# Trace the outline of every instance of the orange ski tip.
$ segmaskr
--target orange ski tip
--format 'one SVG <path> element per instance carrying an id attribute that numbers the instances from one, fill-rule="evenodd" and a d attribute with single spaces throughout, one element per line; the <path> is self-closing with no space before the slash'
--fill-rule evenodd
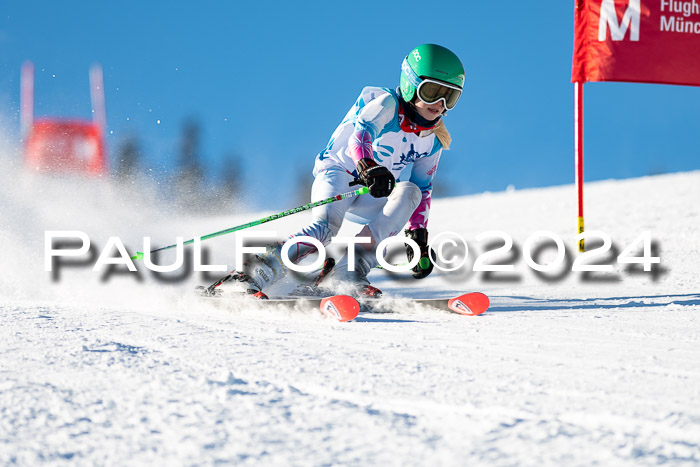
<path id="1" fill-rule="evenodd" d="M 344 295 L 335 295 L 337 296 L 328 297 L 321 299 L 320 309 L 323 314 L 341 322 L 349 321 L 355 319 L 358 315 L 360 310 L 360 306 L 356 299 L 350 296 Z"/>
<path id="2" fill-rule="evenodd" d="M 270 298 L 263 292 L 261 291 L 257 291 L 259 292 L 251 293 L 251 296 L 257 299 L 266 300 Z"/>
<path id="3" fill-rule="evenodd" d="M 490 300 L 485 294 L 477 292 L 469 293 L 450 299 L 447 306 L 453 311 L 461 314 L 473 316 L 479 315 L 486 311 L 490 304 Z"/>

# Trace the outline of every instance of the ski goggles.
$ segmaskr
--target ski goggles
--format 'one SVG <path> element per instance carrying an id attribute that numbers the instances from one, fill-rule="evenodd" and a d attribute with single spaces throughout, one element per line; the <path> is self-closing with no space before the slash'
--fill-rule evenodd
<path id="1" fill-rule="evenodd" d="M 419 99 L 427 104 L 434 104 L 442 99 L 447 111 L 453 109 L 460 97 L 462 92 L 461 88 L 444 82 L 428 78 L 421 79 L 413 70 L 405 58 L 401 66 L 408 81 L 416 88 L 416 93 Z"/>
<path id="2" fill-rule="evenodd" d="M 442 99 L 446 109 L 449 110 L 453 109 L 461 95 L 461 89 L 455 86 L 445 83 L 426 78 L 422 80 L 417 89 L 417 94 L 420 100 L 427 104 L 434 104 Z"/>

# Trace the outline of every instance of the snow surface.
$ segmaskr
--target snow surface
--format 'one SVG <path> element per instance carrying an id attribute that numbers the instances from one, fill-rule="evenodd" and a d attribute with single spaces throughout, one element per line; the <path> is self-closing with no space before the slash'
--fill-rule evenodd
<path id="1" fill-rule="evenodd" d="M 31 176 L 5 163 L 0 175 L 0 464 L 182 465 L 224 463 L 262 465 L 698 465 L 700 457 L 700 171 L 586 185 L 586 226 L 609 234 L 619 251 L 647 229 L 657 244 L 662 265 L 653 272 L 627 272 L 617 265 L 613 274 L 593 273 L 587 280 L 567 266 L 550 281 L 539 276 L 522 261 L 522 245 L 533 232 L 547 229 L 562 237 L 573 259 L 575 250 L 576 203 L 574 186 L 490 193 L 434 201 L 430 224 L 431 235 L 452 230 L 465 238 L 472 250 L 467 266 L 454 274 L 436 273 L 420 282 L 374 270 L 370 277 L 388 296 L 445 296 L 463 291 L 483 291 L 492 298 L 491 310 L 478 318 L 418 307 L 381 314 L 362 313 L 353 323 L 334 323 L 313 309 L 229 309 L 191 295 L 192 286 L 204 282 L 197 274 L 166 285 L 147 272 L 111 275 L 105 281 L 87 266 L 61 269 L 57 281 L 44 268 L 44 233 L 48 230 L 82 230 L 101 250 L 110 236 L 119 236 L 133 253 L 147 235 L 160 245 L 171 244 L 178 235 L 191 238 L 259 218 L 266 212 L 209 217 L 186 215 L 142 181 L 127 183 Z M 498 229 L 513 237 L 517 250 L 504 258 L 517 266 L 515 273 L 470 273 L 475 258 L 487 248 L 476 236 Z M 213 263 L 231 261 L 233 236 L 208 240 Z M 309 218 L 305 212 L 259 228 L 289 234 Z M 359 227 L 349 224 L 343 231 L 351 236 Z"/>

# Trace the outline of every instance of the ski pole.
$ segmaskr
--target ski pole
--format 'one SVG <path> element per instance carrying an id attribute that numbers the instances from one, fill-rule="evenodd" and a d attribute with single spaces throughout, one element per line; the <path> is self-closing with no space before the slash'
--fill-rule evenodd
<path id="1" fill-rule="evenodd" d="M 341 194 L 319 201 L 307 204 L 244 224 L 226 229 L 203 236 L 198 239 L 204 240 L 249 228 L 284 217 L 294 214 L 337 201 L 365 194 L 369 192 L 368 188 L 364 186 L 362 188 L 349 192 Z M 150 254 L 174 248 L 179 244 L 174 244 L 168 246 L 156 249 L 150 251 Z M 130 258 L 133 260 L 139 260 L 143 258 L 144 252 L 138 252 Z M 194 239 L 183 242 L 183 245 L 191 244 L 196 240 Z"/>

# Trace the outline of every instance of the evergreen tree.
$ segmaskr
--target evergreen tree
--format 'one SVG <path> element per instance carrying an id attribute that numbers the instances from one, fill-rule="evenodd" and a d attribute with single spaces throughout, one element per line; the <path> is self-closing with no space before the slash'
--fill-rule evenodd
<path id="1" fill-rule="evenodd" d="M 207 197 L 203 190 L 205 186 L 204 173 L 202 166 L 202 158 L 200 152 L 200 124 L 193 118 L 188 118 L 183 124 L 180 144 L 179 163 L 173 185 L 175 194 L 178 198 L 178 202 L 182 207 L 192 211 L 201 211 L 207 204 Z"/>
<path id="2" fill-rule="evenodd" d="M 114 172 L 115 177 L 120 181 L 124 181 L 131 180 L 138 172 L 138 168 L 141 157 L 141 152 L 139 142 L 135 136 L 130 136 L 122 141 L 117 151 L 116 166 Z"/>

